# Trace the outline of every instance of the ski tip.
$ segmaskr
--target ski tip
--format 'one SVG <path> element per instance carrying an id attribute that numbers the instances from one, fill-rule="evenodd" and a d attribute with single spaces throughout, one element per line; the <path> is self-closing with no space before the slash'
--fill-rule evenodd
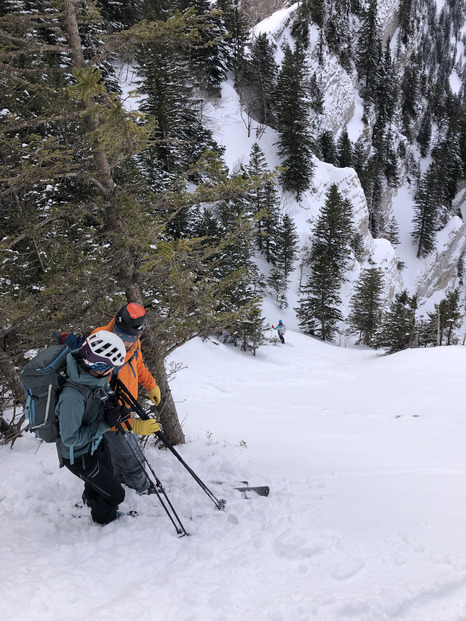
<path id="1" fill-rule="evenodd" d="M 264 497 L 268 496 L 270 492 L 270 490 L 269 486 L 247 486 L 243 487 L 239 487 L 235 488 L 237 490 L 245 494 L 249 492 L 252 492 Z"/>
<path id="2" fill-rule="evenodd" d="M 259 494 L 260 495 L 265 497 L 269 496 L 270 490 L 269 486 L 263 486 L 257 489 L 259 490 L 255 492 Z"/>

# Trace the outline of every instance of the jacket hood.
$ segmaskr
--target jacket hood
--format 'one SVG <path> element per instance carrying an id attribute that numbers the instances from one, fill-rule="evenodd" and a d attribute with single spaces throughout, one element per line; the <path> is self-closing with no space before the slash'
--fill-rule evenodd
<path id="1" fill-rule="evenodd" d="M 99 330 L 106 330 L 112 332 L 115 325 L 115 318 L 113 318 L 110 322 L 110 323 L 105 326 L 104 325 L 101 329 L 100 327 Z"/>

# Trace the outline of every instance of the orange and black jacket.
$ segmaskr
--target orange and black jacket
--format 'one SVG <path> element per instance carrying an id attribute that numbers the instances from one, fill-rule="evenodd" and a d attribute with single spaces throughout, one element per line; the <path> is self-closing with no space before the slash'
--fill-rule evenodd
<path id="1" fill-rule="evenodd" d="M 143 362 L 140 339 L 139 338 L 136 342 L 126 354 L 124 365 L 118 368 L 118 377 L 127 388 L 136 400 L 138 396 L 139 385 L 141 385 L 148 391 L 152 390 L 157 385 L 156 381 Z M 113 331 L 115 321 L 114 319 L 106 326 L 100 327 L 93 330 L 92 334 L 100 330 Z M 131 416 L 130 422 L 133 421 Z M 114 369 L 113 375 L 116 373 Z"/>

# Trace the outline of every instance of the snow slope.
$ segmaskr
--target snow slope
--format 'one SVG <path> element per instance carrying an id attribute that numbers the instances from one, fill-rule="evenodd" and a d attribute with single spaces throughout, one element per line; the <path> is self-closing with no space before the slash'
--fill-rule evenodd
<path id="1" fill-rule="evenodd" d="M 464 621 L 466 617 L 466 510 L 465 393 L 466 347 L 406 351 L 387 358 L 365 349 L 338 348 L 288 329 L 286 345 L 271 342 L 254 357 L 219 343 L 195 340 L 177 351 L 172 361 L 187 364 L 171 384 L 189 442 L 178 451 L 218 497 L 227 498 L 227 510 L 221 513 L 171 454 L 151 447 L 146 452 L 191 537 L 179 538 L 154 497 L 139 497 L 129 490 L 122 510 L 135 509 L 140 513 L 101 528 L 90 521 L 87 508 L 75 509 L 83 487 L 78 479 L 58 467 L 54 446 L 38 444 L 28 433 L 12 448 L 0 446 L 0 618 L 4 621 L 124 620 L 153 621 Z M 242 479 L 272 487 L 270 497 L 244 499 L 227 484 Z"/>

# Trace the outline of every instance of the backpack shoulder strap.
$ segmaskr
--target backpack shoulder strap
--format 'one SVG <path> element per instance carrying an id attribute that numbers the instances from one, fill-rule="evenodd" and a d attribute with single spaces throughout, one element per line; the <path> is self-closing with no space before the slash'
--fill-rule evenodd
<path id="1" fill-rule="evenodd" d="M 65 378 L 65 382 L 64 382 L 63 386 L 68 385 L 78 390 L 84 395 L 86 402 L 87 404 L 87 402 L 94 393 L 94 391 L 89 387 L 79 383 L 72 380 L 65 374 L 63 374 Z"/>
<path id="2" fill-rule="evenodd" d="M 62 387 L 68 385 L 80 391 L 84 395 L 85 399 L 85 409 L 90 399 L 93 394 L 93 390 L 89 387 L 78 383 L 70 379 L 64 371 L 60 374 L 64 377 L 64 382 Z M 63 468 L 64 464 L 63 459 L 59 446 L 59 437 L 56 441 L 56 446 L 59 463 L 59 467 Z M 72 455 L 72 446 L 70 449 L 70 454 Z"/>
<path id="3" fill-rule="evenodd" d="M 132 364 L 134 358 L 137 362 L 139 351 L 139 343 L 131 356 L 123 365 L 119 367 L 115 367 L 113 373 L 114 376 L 118 376 L 119 371 L 125 367 L 127 365 L 129 365 L 132 371 L 134 376 L 136 376 L 136 374 Z"/>

